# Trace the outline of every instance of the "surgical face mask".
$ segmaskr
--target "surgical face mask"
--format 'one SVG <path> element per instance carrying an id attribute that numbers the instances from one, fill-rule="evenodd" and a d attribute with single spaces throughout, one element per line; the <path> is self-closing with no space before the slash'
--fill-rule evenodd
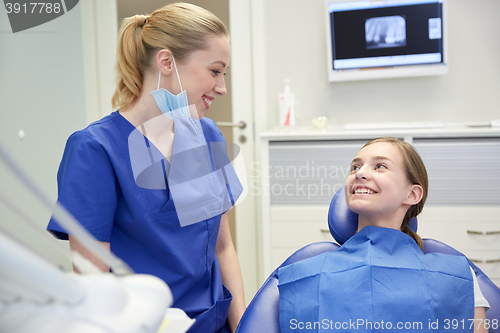
<path id="1" fill-rule="evenodd" d="M 156 103 L 162 112 L 168 119 L 183 118 L 189 118 L 190 116 L 188 101 L 187 96 L 187 91 L 182 89 L 180 78 L 176 66 L 175 59 L 172 58 L 181 91 L 178 95 L 174 95 L 165 89 L 160 87 L 161 71 L 159 73 L 158 85 L 157 90 L 151 91 Z"/>

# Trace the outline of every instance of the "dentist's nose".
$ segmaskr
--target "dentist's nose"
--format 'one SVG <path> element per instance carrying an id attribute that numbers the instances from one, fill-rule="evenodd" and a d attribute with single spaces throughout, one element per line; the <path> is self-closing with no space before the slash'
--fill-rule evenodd
<path id="1" fill-rule="evenodd" d="M 224 77 L 222 77 L 219 83 L 218 81 L 214 88 L 214 91 L 220 96 L 224 96 L 227 92 L 225 81 Z"/>

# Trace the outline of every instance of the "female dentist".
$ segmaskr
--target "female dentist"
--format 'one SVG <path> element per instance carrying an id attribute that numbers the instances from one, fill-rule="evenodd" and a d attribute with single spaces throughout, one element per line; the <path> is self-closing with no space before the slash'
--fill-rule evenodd
<path id="1" fill-rule="evenodd" d="M 176 3 L 164 7 L 147 16 L 137 15 L 124 20 L 119 35 L 117 68 L 118 84 L 112 102 L 118 110 L 71 135 L 67 142 L 58 173 L 58 199 L 102 245 L 124 260 L 136 272 L 158 276 L 168 284 L 174 296 L 174 307 L 180 308 L 197 321 L 188 332 L 234 332 L 245 309 L 241 271 L 229 231 L 227 212 L 242 192 L 242 188 L 225 152 L 224 138 L 212 120 L 202 118 L 214 99 L 226 94 L 224 75 L 230 60 L 229 34 L 223 23 L 209 11 L 190 4 Z M 52 219 L 47 229 L 60 239 L 69 239 L 71 248 L 91 260 L 104 272 L 110 269 L 90 253 Z"/>

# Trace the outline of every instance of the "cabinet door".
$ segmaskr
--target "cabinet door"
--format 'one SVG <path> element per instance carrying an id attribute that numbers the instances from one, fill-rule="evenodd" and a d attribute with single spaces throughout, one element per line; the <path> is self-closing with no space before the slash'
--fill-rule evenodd
<path id="1" fill-rule="evenodd" d="M 500 194 L 500 167 L 500 137 L 480 138 L 456 138 L 414 138 L 413 143 L 425 163 L 429 179 L 429 195 L 423 212 L 419 217 L 419 228 L 418 232 L 422 237 L 436 239 L 459 250 L 472 260 L 492 279 L 498 284 L 500 277 Z"/>
<path id="2" fill-rule="evenodd" d="M 429 193 L 426 205 L 443 205 L 462 206 L 493 205 L 500 206 L 500 137 L 492 137 L 488 138 L 413 138 L 413 144 L 425 163 L 429 179 Z"/>
<path id="3" fill-rule="evenodd" d="M 329 205 L 332 197 L 344 184 L 346 179 L 350 172 L 350 165 L 357 152 L 368 140 L 356 140 L 348 141 L 341 140 L 337 141 L 317 141 L 287 142 L 269 142 L 269 193 L 271 205 Z"/>

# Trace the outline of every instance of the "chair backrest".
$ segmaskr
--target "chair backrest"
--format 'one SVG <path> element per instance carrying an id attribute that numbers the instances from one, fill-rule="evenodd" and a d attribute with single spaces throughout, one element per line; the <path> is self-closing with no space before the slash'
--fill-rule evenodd
<path id="1" fill-rule="evenodd" d="M 293 263 L 325 252 L 338 250 L 339 245 L 329 242 L 320 242 L 308 245 L 298 250 L 280 265 L 268 278 L 256 294 L 246 310 L 237 329 L 237 333 L 251 333 L 256 332 L 279 333 L 279 304 L 278 277 L 278 269 Z M 332 236 L 341 245 L 356 233 L 358 220 L 358 216 L 349 209 L 345 201 L 344 188 L 341 188 L 334 196 L 331 202 L 328 215 L 328 223 Z M 500 290 L 479 268 L 469 261 L 477 277 L 481 290 L 491 307 L 486 313 L 489 320 L 500 319 Z M 462 253 L 443 243 L 430 239 L 424 239 L 424 253 L 436 252 L 455 255 L 463 255 Z M 497 326 L 490 326 L 489 333 L 500 333 L 499 322 Z M 410 229 L 417 231 L 417 219 L 415 217 L 410 223 Z"/>

